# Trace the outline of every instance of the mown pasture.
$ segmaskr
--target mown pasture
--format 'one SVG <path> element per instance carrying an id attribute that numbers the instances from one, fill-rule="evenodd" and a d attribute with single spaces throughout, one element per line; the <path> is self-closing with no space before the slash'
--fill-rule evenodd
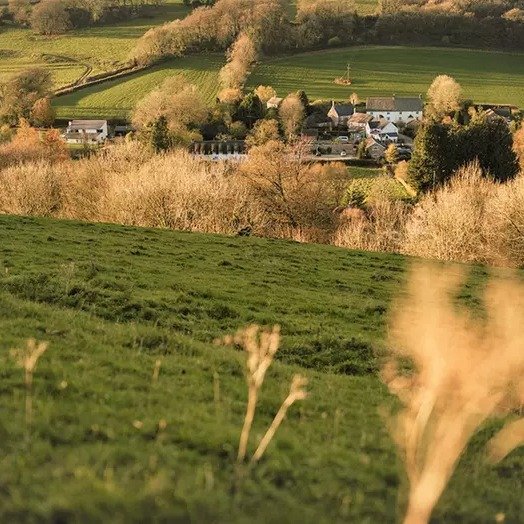
<path id="1" fill-rule="evenodd" d="M 79 118 L 129 118 L 131 112 L 137 102 L 149 92 L 160 85 L 167 77 L 181 74 L 189 81 L 197 86 L 200 94 L 206 102 L 212 102 L 218 91 L 218 71 L 225 61 L 224 54 L 207 54 L 182 57 L 169 60 L 143 71 L 127 76 L 80 89 L 70 94 L 55 98 L 53 102 L 57 110 L 57 116 L 64 118 L 74 117 Z"/>
<path id="2" fill-rule="evenodd" d="M 63 35 L 50 37 L 35 35 L 31 29 L 14 27 L 3 29 L 0 33 L 0 81 L 4 81 L 16 72 L 32 66 L 46 67 L 52 71 L 55 87 L 59 87 L 74 81 L 87 72 L 94 74 L 112 70 L 126 62 L 138 38 L 151 27 L 185 16 L 189 10 L 180 0 L 169 0 L 160 6 L 148 17 L 71 31 Z"/>
<path id="3" fill-rule="evenodd" d="M 6 216 L 0 217 L 2 252 L 0 278 L 0 357 L 3 361 L 0 394 L 0 487 L 0 521 L 142 522 L 146 520 L 177 522 L 399 522 L 402 514 L 404 476 L 378 410 L 391 402 L 377 375 L 380 354 L 386 346 L 386 325 L 393 298 L 402 290 L 409 260 L 399 256 L 348 251 L 331 247 L 252 238 L 236 238 L 116 226 Z M 243 356 L 236 349 L 213 346 L 214 339 L 252 322 L 282 325 L 283 343 L 278 359 L 267 375 L 249 448 L 251 452 L 287 392 L 290 376 L 298 371 L 309 378 L 310 397 L 292 408 L 259 466 L 241 473 L 233 465 L 247 397 L 242 369 Z M 521 512 L 523 450 L 514 452 L 496 467 L 485 464 L 482 447 L 501 422 L 487 424 L 473 441 L 436 510 L 433 522 L 492 522 L 503 512 L 506 522 L 519 522 Z M 21 347 L 30 336 L 51 344 L 38 363 L 33 386 L 33 425 L 25 434 L 23 373 L 10 356 L 10 348 Z M 478 294 L 488 275 L 484 269 L 474 267 L 459 299 L 478 312 Z M 161 361 L 158 381 L 151 379 L 157 360 Z"/>
<path id="4" fill-rule="evenodd" d="M 464 89 L 464 96 L 478 103 L 486 102 L 514 104 L 524 108 L 524 53 L 512 53 L 478 50 L 439 48 L 401 47 L 351 47 L 305 53 L 263 60 L 249 78 L 249 86 L 272 85 L 280 96 L 303 88 L 311 99 L 346 99 L 355 91 L 361 99 L 375 95 L 424 95 L 434 77 L 442 73 L 454 76 Z M 348 62 L 351 68 L 352 86 L 334 84 L 335 79 L 344 76 Z"/>

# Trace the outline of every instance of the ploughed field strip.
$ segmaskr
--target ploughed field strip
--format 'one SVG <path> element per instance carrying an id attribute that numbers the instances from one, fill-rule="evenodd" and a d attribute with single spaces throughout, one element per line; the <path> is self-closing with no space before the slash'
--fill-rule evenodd
<path id="1" fill-rule="evenodd" d="M 391 403 L 377 376 L 380 354 L 386 347 L 387 312 L 403 284 L 409 261 L 399 256 L 348 251 L 331 247 L 252 238 L 239 238 L 30 218 L 1 216 L 0 221 L 1 260 L 0 285 L 0 348 L 3 361 L 0 401 L 0 451 L 4 465 L 0 470 L 0 521 L 103 521 L 111 513 L 124 521 L 163 520 L 169 521 L 262 522 L 395 522 L 402 514 L 398 494 L 403 478 L 392 443 L 379 414 L 379 407 Z M 261 463 L 239 480 L 234 465 L 246 398 L 242 355 L 237 350 L 213 345 L 213 340 L 252 322 L 282 325 L 283 343 L 276 363 L 268 372 L 255 421 L 250 451 L 287 393 L 290 377 L 298 371 L 309 378 L 310 397 L 292 408 Z M 492 423 L 475 438 L 434 514 L 435 522 L 492 521 L 501 510 L 509 523 L 519 521 L 521 508 L 523 452 L 515 452 L 496 467 L 486 465 L 480 451 L 499 423 Z M 25 438 L 23 372 L 9 356 L 10 348 L 23 346 L 30 336 L 50 343 L 38 364 L 33 384 L 33 422 L 29 439 Z M 460 300 L 478 310 L 478 296 L 488 272 L 477 266 L 461 292 Z M 158 381 L 151 380 L 157 360 L 161 360 Z"/>

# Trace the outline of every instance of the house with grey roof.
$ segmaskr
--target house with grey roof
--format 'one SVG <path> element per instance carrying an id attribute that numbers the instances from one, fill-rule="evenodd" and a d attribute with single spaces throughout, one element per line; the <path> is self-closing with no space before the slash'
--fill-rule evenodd
<path id="1" fill-rule="evenodd" d="M 354 108 L 353 104 L 349 103 L 342 104 L 332 101 L 331 107 L 327 114 L 327 115 L 332 121 L 334 126 L 342 126 L 347 125 L 349 118 L 354 114 Z"/>
<path id="2" fill-rule="evenodd" d="M 366 112 L 374 118 L 372 119 L 380 120 L 384 119 L 394 123 L 402 122 L 407 123 L 414 120 L 422 120 L 423 116 L 424 103 L 421 96 L 417 97 L 399 97 L 395 95 L 389 97 L 368 97 L 366 104 Z"/>
<path id="3" fill-rule="evenodd" d="M 388 144 L 392 142 L 397 143 L 399 138 L 398 129 L 396 125 L 386 119 L 379 120 L 372 120 L 366 124 L 366 136 L 369 138 L 374 138 L 377 142 Z"/>
<path id="4" fill-rule="evenodd" d="M 67 143 L 74 144 L 99 144 L 105 141 L 108 136 L 108 124 L 107 120 L 70 120 L 63 136 Z"/>

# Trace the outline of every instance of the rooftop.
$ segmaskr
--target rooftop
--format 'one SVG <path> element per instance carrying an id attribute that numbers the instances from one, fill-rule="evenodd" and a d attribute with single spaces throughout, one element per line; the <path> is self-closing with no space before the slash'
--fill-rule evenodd
<path id="1" fill-rule="evenodd" d="M 373 117 L 365 113 L 361 113 L 357 112 L 350 117 L 349 122 L 353 124 L 365 124 L 369 122 Z"/>
<path id="2" fill-rule="evenodd" d="M 366 104 L 366 110 L 369 111 L 410 111 L 417 112 L 423 110 L 423 101 L 421 97 L 398 97 L 394 95 L 390 97 L 368 97 Z"/>
<path id="3" fill-rule="evenodd" d="M 331 109 L 335 110 L 339 116 L 351 116 L 354 112 L 354 108 L 353 104 L 350 103 L 346 104 L 338 104 L 333 101 Z"/>
<path id="4" fill-rule="evenodd" d="M 107 120 L 73 120 L 69 122 L 69 128 L 84 129 L 97 129 L 101 128 L 105 125 L 107 125 Z"/>

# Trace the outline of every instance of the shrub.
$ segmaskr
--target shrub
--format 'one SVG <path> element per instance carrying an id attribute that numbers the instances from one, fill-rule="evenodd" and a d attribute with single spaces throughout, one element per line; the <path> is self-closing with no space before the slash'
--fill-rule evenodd
<path id="1" fill-rule="evenodd" d="M 55 35 L 62 34 L 68 31 L 72 26 L 69 14 L 63 1 L 61 0 L 44 0 L 35 6 L 32 11 L 31 18 L 31 26 L 34 31 L 40 34 L 47 35 Z"/>

